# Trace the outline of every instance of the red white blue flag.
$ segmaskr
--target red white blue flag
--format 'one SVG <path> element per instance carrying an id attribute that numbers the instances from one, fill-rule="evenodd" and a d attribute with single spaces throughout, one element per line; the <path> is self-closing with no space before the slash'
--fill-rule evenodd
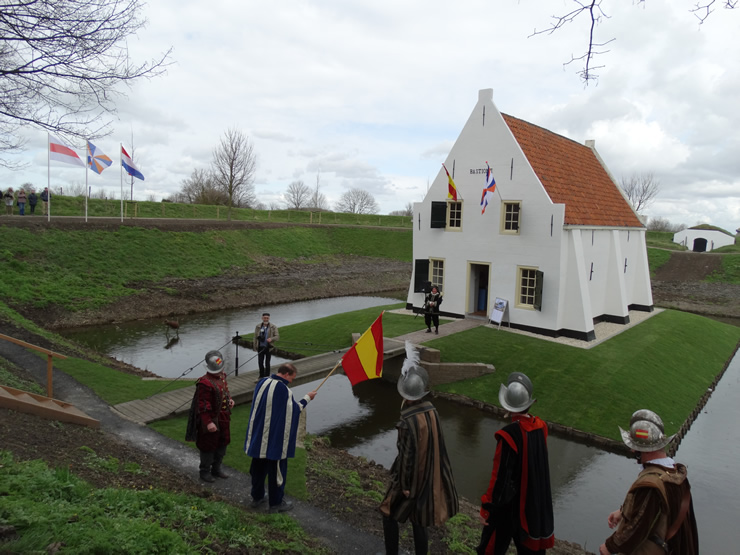
<path id="1" fill-rule="evenodd" d="M 87 143 L 87 163 L 94 172 L 98 174 L 101 174 L 103 170 L 110 166 L 112 164 L 112 160 L 88 140 Z"/>
<path id="2" fill-rule="evenodd" d="M 481 201 L 482 211 L 481 213 L 484 214 L 488 203 L 488 196 L 493 194 L 496 188 L 496 184 L 490 167 L 486 161 L 487 166 L 486 177 L 486 183 L 482 193 Z"/>
<path id="3" fill-rule="evenodd" d="M 128 174 L 139 179 L 143 181 L 145 176 L 141 173 L 138 169 L 131 158 L 123 147 L 121 145 L 121 162 L 123 167 Z"/>

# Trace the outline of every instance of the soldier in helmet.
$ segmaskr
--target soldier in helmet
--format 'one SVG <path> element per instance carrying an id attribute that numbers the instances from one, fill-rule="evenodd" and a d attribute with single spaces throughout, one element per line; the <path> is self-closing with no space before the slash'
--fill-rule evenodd
<path id="1" fill-rule="evenodd" d="M 698 553 L 698 535 L 686 467 L 666 455 L 666 448 L 675 436 L 665 437 L 663 420 L 653 411 L 643 409 L 635 412 L 631 417 L 629 432 L 619 427 L 623 442 L 635 453 L 643 468 L 630 488 L 622 506 L 608 516 L 608 527 L 617 529 L 599 548 L 599 554 L 623 553 L 693 555 Z"/>
<path id="2" fill-rule="evenodd" d="M 482 555 L 504 555 L 513 539 L 518 554 L 542 554 L 554 545 L 554 528 L 547 444 L 547 426 L 541 419 L 528 413 L 530 407 L 535 401 L 532 395 L 533 389 L 530 379 L 523 373 L 515 372 L 509 375 L 507 385 L 500 384 L 499 399 L 501 404 L 511 415 L 512 422 L 494 434 L 497 441 L 489 487 L 481 499 L 480 520 L 484 527 L 477 552 Z"/>
<path id="3" fill-rule="evenodd" d="M 224 371 L 224 358 L 218 350 L 208 351 L 205 357 L 207 373 L 196 382 L 196 390 L 190 410 L 186 440 L 195 442 L 200 452 L 200 479 L 206 482 L 214 482 L 216 478 L 227 479 L 228 475 L 224 473 L 221 467 L 230 439 L 230 416 L 234 403 L 230 395 Z"/>
<path id="4" fill-rule="evenodd" d="M 415 554 L 426 554 L 428 550 L 427 526 L 440 526 L 458 512 L 459 505 L 457 492 L 437 412 L 431 403 L 422 399 L 428 392 L 429 379 L 426 370 L 418 365 L 418 352 L 405 360 L 397 387 L 400 394 L 404 399 L 401 406 L 401 420 L 397 423 L 398 437 L 397 442 L 398 454 L 391 468 L 391 482 L 379 509 L 382 514 L 386 554 L 397 554 L 399 547 L 399 522 L 412 521 Z M 408 343 L 407 352 L 415 350 Z"/>

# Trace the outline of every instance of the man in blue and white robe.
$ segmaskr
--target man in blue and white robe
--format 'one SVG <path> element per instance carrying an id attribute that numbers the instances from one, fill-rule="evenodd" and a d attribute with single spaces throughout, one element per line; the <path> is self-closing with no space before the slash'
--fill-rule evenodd
<path id="1" fill-rule="evenodd" d="M 296 439 L 300 415 L 307 405 L 316 396 L 316 391 L 311 391 L 298 401 L 294 397 L 289 386 L 297 375 L 297 369 L 291 363 L 285 363 L 278 369 L 278 373 L 260 380 L 255 388 L 245 443 L 245 453 L 252 458 L 250 469 L 252 481 L 251 495 L 253 499 L 252 506 L 256 508 L 265 501 L 265 478 L 268 478 L 268 490 L 270 512 L 282 512 L 292 509 L 292 504 L 283 500 L 287 466 L 287 459 L 295 456 Z"/>

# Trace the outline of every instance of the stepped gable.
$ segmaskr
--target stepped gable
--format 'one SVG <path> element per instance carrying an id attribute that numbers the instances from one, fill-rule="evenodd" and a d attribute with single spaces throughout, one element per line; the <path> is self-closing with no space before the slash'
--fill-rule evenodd
<path id="1" fill-rule="evenodd" d="M 604 167 L 593 149 L 543 128 L 506 114 L 501 114 L 553 203 L 565 204 L 565 224 L 614 227 L 644 227 Z"/>

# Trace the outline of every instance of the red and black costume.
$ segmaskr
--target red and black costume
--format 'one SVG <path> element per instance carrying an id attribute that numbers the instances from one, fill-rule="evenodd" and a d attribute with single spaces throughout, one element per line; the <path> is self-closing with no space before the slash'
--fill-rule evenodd
<path id="1" fill-rule="evenodd" d="M 196 382 L 196 390 L 190 410 L 186 440 L 195 442 L 201 454 L 200 473 L 202 478 L 209 474 L 218 477 L 226 477 L 221 471 L 221 466 L 227 447 L 230 442 L 230 430 L 231 398 L 223 371 L 216 374 L 208 372 Z M 218 429 L 214 432 L 210 432 L 207 428 L 210 423 L 214 423 Z"/>
<path id="2" fill-rule="evenodd" d="M 519 554 L 541 553 L 554 546 L 554 527 L 547 446 L 547 428 L 545 422 L 538 418 L 527 414 L 513 414 L 512 422 L 495 434 L 497 441 L 492 473 L 488 489 L 482 497 L 481 516 L 487 519 L 477 551 L 481 555 L 500 555 L 506 553 L 512 538 Z"/>

